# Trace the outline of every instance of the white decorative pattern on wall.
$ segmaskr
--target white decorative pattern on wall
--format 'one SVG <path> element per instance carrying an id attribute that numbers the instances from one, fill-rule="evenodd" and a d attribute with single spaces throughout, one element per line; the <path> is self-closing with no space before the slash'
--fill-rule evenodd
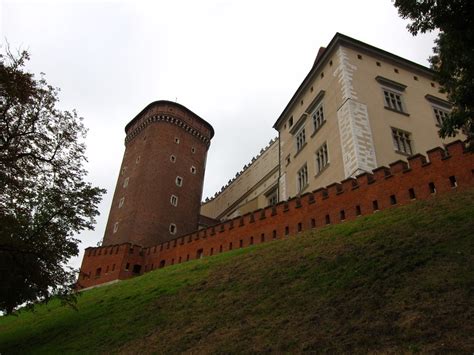
<path id="1" fill-rule="evenodd" d="M 334 71 L 333 75 L 338 78 L 338 80 L 341 86 L 342 94 L 342 102 L 344 102 L 348 99 L 357 99 L 357 96 L 352 84 L 352 80 L 354 71 L 358 69 L 356 66 L 350 63 L 348 56 L 346 52 L 343 47 L 339 47 L 337 54 L 338 59 L 339 63 L 338 67 Z"/>
<path id="2" fill-rule="evenodd" d="M 337 113 L 343 157 L 345 177 L 353 177 L 364 171 L 370 171 L 377 167 L 374 146 L 368 113 L 366 105 L 357 101 L 357 94 L 354 89 L 353 84 L 353 75 L 357 68 L 356 66 L 350 63 L 349 58 L 344 48 L 340 47 L 337 54 L 339 61 L 339 65 L 335 70 L 333 75 L 338 77 L 338 80 L 341 86 L 342 104 Z"/>

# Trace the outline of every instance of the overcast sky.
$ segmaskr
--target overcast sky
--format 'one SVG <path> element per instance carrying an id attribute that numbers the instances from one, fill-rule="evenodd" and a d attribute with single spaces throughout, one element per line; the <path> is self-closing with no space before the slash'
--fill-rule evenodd
<path id="1" fill-rule="evenodd" d="M 277 133 L 272 126 L 311 67 L 320 46 L 326 46 L 337 31 L 426 66 L 433 47 L 434 33 L 413 37 L 406 29 L 407 22 L 400 19 L 391 0 L 271 1 L 248 0 L 132 1 L 0 1 L 0 34 L 3 42 L 7 39 L 12 48 L 28 49 L 32 57 L 28 67 L 34 73 L 44 72 L 49 83 L 60 88 L 60 108 L 76 109 L 88 128 L 87 146 L 89 181 L 108 190 L 99 207 L 101 213 L 95 231 L 81 233 L 81 254 L 70 263 L 79 268 L 85 246 L 94 246 L 102 239 L 124 149 L 124 126 L 150 102 L 163 99 L 179 102 L 212 124 L 216 133 L 209 148 L 203 198 L 212 195 L 256 155 Z"/>

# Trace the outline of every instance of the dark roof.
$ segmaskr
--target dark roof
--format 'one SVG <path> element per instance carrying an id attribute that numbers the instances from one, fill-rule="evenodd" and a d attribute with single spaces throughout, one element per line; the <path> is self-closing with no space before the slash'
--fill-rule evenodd
<path id="1" fill-rule="evenodd" d="M 322 47 L 319 50 L 315 61 L 311 69 L 292 97 L 279 117 L 272 127 L 277 129 L 284 119 L 286 115 L 296 101 L 297 98 L 313 78 L 320 67 L 340 44 L 345 44 L 354 47 L 360 48 L 370 53 L 376 54 L 380 57 L 390 59 L 399 62 L 405 66 L 423 73 L 433 76 L 435 72 L 431 69 L 381 49 L 370 45 L 340 33 L 336 33 L 326 48 Z"/>
<path id="2" fill-rule="evenodd" d="M 173 105 L 177 107 L 186 111 L 192 115 L 200 122 L 203 124 L 210 130 L 211 134 L 210 138 L 214 137 L 214 131 L 213 127 L 209 123 L 193 112 L 186 107 L 178 103 L 166 100 L 159 100 L 153 102 L 149 104 L 136 115 L 125 127 L 125 131 L 127 134 L 127 131 L 147 110 L 153 106 L 161 104 Z"/>

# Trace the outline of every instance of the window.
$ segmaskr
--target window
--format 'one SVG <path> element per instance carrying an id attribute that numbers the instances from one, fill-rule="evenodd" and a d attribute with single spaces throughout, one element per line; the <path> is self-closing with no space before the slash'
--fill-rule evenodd
<path id="1" fill-rule="evenodd" d="M 399 112 L 404 112 L 404 111 L 401 94 L 384 88 L 383 90 L 384 94 L 385 105 L 386 107 Z"/>
<path id="2" fill-rule="evenodd" d="M 286 162 L 286 166 L 287 166 L 291 163 L 291 159 L 290 155 L 288 155 L 285 160 Z"/>
<path id="3" fill-rule="evenodd" d="M 177 226 L 173 223 L 172 222 L 169 226 L 169 230 L 170 234 L 175 235 L 177 232 Z"/>
<path id="4" fill-rule="evenodd" d="M 316 162 L 317 174 L 321 173 L 323 170 L 328 164 L 329 163 L 328 154 L 327 144 L 325 142 L 316 152 Z"/>
<path id="5" fill-rule="evenodd" d="M 291 128 L 293 124 L 293 117 L 290 117 L 289 122 L 288 126 L 289 124 L 289 128 Z"/>
<path id="6" fill-rule="evenodd" d="M 170 161 L 173 163 L 177 162 L 176 161 L 176 157 L 173 155 L 170 156 Z"/>
<path id="7" fill-rule="evenodd" d="M 405 154 L 412 155 L 411 137 L 411 134 L 407 132 L 393 128 L 392 129 L 392 136 L 394 147 L 396 152 Z"/>
<path id="8" fill-rule="evenodd" d="M 179 176 L 177 176 L 175 182 L 178 187 L 181 187 L 183 183 L 183 178 Z"/>
<path id="9" fill-rule="evenodd" d="M 297 176 L 298 174 L 298 192 L 301 192 L 308 184 L 308 177 L 307 166 L 306 164 L 298 171 Z"/>
<path id="10" fill-rule="evenodd" d="M 196 151 L 196 150 L 193 146 L 191 149 L 191 150 L 194 155 Z"/>
<path id="11" fill-rule="evenodd" d="M 374 211 L 378 211 L 379 209 L 378 202 L 379 201 L 376 200 L 372 201 L 372 206 Z"/>
<path id="12" fill-rule="evenodd" d="M 305 128 L 303 127 L 296 135 L 296 149 L 298 153 L 301 149 L 302 149 L 306 142 L 305 132 Z"/>
<path id="13" fill-rule="evenodd" d="M 137 165 L 140 161 L 140 157 L 139 155 L 136 159 L 136 163 Z"/>
<path id="14" fill-rule="evenodd" d="M 176 207 L 178 204 L 178 197 L 174 195 L 171 195 L 170 202 L 172 205 Z"/>
<path id="15" fill-rule="evenodd" d="M 180 143 L 180 141 L 178 137 L 175 137 L 175 143 L 178 144 Z"/>
<path id="16" fill-rule="evenodd" d="M 458 186 L 457 184 L 457 180 L 455 176 L 451 176 L 449 177 L 450 185 L 452 188 L 456 188 Z"/>
<path id="17" fill-rule="evenodd" d="M 121 208 L 123 206 L 125 198 L 123 196 L 119 201 L 118 209 L 119 208 Z"/>
<path id="18" fill-rule="evenodd" d="M 378 75 L 375 79 L 382 85 L 382 87 L 384 98 L 385 108 L 398 112 L 406 114 L 406 111 L 404 105 L 402 96 L 407 86 L 401 83 L 396 82 L 387 78 L 382 77 Z"/>
<path id="19" fill-rule="evenodd" d="M 123 188 L 126 188 L 128 185 L 129 181 L 129 177 L 127 177 L 126 179 L 125 177 L 123 184 Z"/>
<path id="20" fill-rule="evenodd" d="M 113 229 L 113 233 L 116 233 L 118 230 L 118 224 L 120 223 L 116 222 L 115 223 Z"/>
<path id="21" fill-rule="evenodd" d="M 450 113 L 448 110 L 444 109 L 439 107 L 433 106 L 433 109 L 437 125 L 442 126 L 443 122 L 449 117 Z"/>
<path id="22" fill-rule="evenodd" d="M 424 96 L 430 103 L 432 107 L 435 118 L 436 124 L 439 126 L 441 126 L 446 118 L 448 118 L 450 114 L 452 106 L 451 103 L 441 98 L 428 94 Z"/>
<path id="23" fill-rule="evenodd" d="M 395 195 L 391 195 L 390 198 L 390 204 L 393 205 L 397 204 L 397 200 Z"/>
<path id="24" fill-rule="evenodd" d="M 313 123 L 315 132 L 322 126 L 325 121 L 324 115 L 323 106 L 322 104 L 319 104 L 313 112 L 312 115 Z"/>
<path id="25" fill-rule="evenodd" d="M 340 216 L 340 220 L 343 221 L 346 219 L 345 210 L 341 210 L 339 214 Z"/>
<path id="26" fill-rule="evenodd" d="M 193 166 L 191 166 L 190 171 L 192 174 L 196 174 L 196 168 Z"/>
<path id="27" fill-rule="evenodd" d="M 277 204 L 278 203 L 277 192 L 276 190 L 268 196 L 268 205 L 273 206 Z"/>

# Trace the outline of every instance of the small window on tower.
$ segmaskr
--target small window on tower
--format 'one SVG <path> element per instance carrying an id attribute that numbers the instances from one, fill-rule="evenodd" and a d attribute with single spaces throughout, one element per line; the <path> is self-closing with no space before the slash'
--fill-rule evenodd
<path id="1" fill-rule="evenodd" d="M 191 166 L 190 170 L 192 174 L 196 174 L 196 168 L 193 166 Z"/>
<path id="2" fill-rule="evenodd" d="M 118 230 L 118 224 L 120 223 L 116 222 L 114 225 L 113 229 L 113 233 L 116 233 Z"/>
<path id="3" fill-rule="evenodd" d="M 176 161 L 176 157 L 173 155 L 170 156 L 170 161 L 173 163 L 177 162 Z"/>
<path id="4" fill-rule="evenodd" d="M 183 178 L 179 176 L 177 176 L 176 179 L 176 185 L 180 187 L 182 186 L 183 182 Z"/>
<path id="5" fill-rule="evenodd" d="M 118 209 L 119 208 L 121 208 L 123 206 L 125 198 L 123 196 L 119 201 Z"/>
<path id="6" fill-rule="evenodd" d="M 193 146 L 191 149 L 191 150 L 194 155 L 196 151 L 196 150 Z"/>
<path id="7" fill-rule="evenodd" d="M 175 137 L 175 143 L 178 144 L 180 143 L 180 139 L 177 137 Z"/>
<path id="8" fill-rule="evenodd" d="M 123 184 L 123 188 L 126 188 L 128 185 L 129 181 L 129 177 L 127 177 L 126 179 L 125 177 Z"/>
<path id="9" fill-rule="evenodd" d="M 137 165 L 140 161 L 140 157 L 139 155 L 136 159 L 136 163 Z"/>
<path id="10" fill-rule="evenodd" d="M 177 231 L 177 226 L 173 223 L 171 223 L 169 227 L 169 230 L 170 234 L 175 235 Z"/>
<path id="11" fill-rule="evenodd" d="M 178 197 L 174 195 L 171 195 L 170 202 L 172 205 L 176 207 L 178 204 Z"/>

